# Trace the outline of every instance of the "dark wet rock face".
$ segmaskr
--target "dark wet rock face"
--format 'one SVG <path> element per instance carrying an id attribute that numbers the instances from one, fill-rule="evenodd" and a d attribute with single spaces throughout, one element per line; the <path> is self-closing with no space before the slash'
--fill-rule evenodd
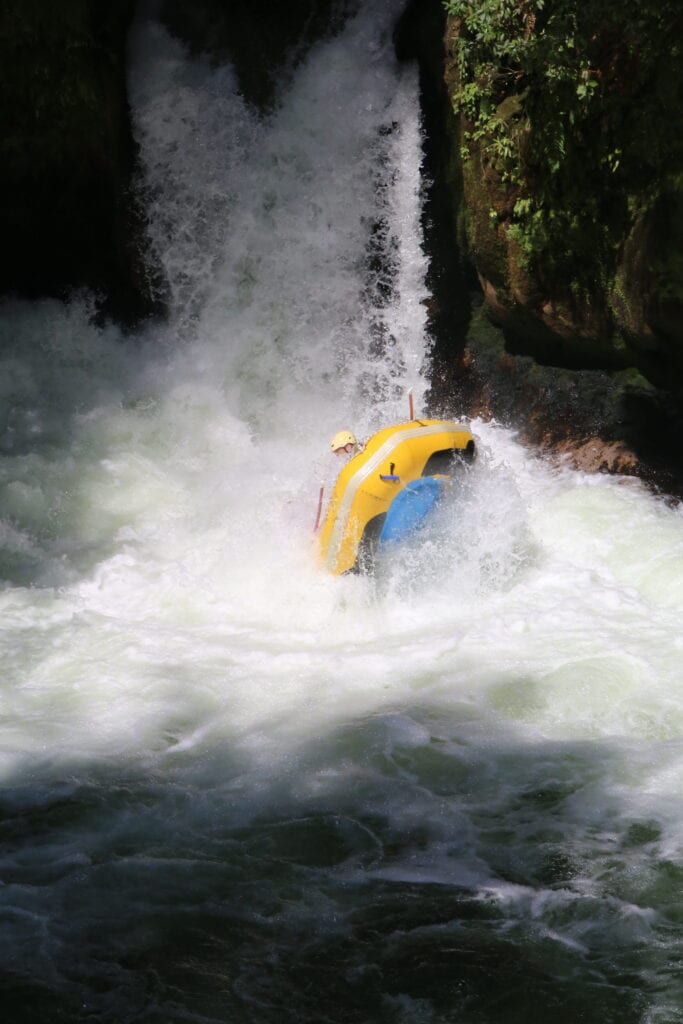
<path id="1" fill-rule="evenodd" d="M 519 440 L 551 457 L 587 472 L 605 472 L 640 478 L 656 490 L 683 498 L 683 476 L 680 453 L 683 443 L 683 414 L 677 396 L 653 385 L 634 369 L 613 372 L 597 369 L 576 370 L 543 365 L 528 356 L 510 354 L 503 331 L 492 323 L 484 305 L 479 305 L 468 327 L 465 341 L 455 358 L 441 347 L 435 351 L 430 400 L 433 411 L 439 415 L 480 417 L 495 420 L 517 429 Z"/>
<path id="2" fill-rule="evenodd" d="M 278 88 L 288 71 L 296 65 L 314 42 L 338 31 L 346 19 L 358 6 L 358 0 L 293 0 L 280 4 L 267 0 L 195 0 L 192 4 L 184 0 L 163 0 L 160 17 L 172 33 L 184 41 L 194 53 L 207 54 L 218 63 L 230 62 L 234 64 L 242 93 L 246 100 L 265 112 L 274 105 Z"/>
<path id="3" fill-rule="evenodd" d="M 430 298 L 427 308 L 429 331 L 434 338 L 448 338 L 450 345 L 463 345 L 471 315 L 470 293 L 477 283 L 476 272 L 465 251 L 464 238 L 458 222 L 462 215 L 463 180 L 461 163 L 457 157 L 458 126 L 444 76 L 443 41 L 446 20 L 443 8 L 430 0 L 411 0 L 396 27 L 394 39 L 397 56 L 401 60 L 418 62 L 424 139 L 424 175 L 427 185 L 424 195 L 423 229 L 426 247 L 431 257 L 427 277 Z"/>
<path id="4" fill-rule="evenodd" d="M 129 188 L 135 157 L 126 92 L 125 70 L 126 36 L 135 5 L 133 0 L 67 0 L 52 5 L 39 0 L 9 0 L 0 13 L 2 44 L 0 79 L 3 131 L 0 140 L 0 214 L 3 230 L 0 264 L 0 292 L 28 296 L 67 295 L 73 288 L 88 287 L 101 296 L 103 308 L 124 323 L 132 323 L 153 309 L 147 289 L 142 224 Z"/>

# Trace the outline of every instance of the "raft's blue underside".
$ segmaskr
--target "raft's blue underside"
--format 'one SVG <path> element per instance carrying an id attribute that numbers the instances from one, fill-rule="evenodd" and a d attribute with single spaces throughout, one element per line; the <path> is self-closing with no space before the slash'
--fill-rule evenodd
<path id="1" fill-rule="evenodd" d="M 442 493 L 443 484 L 440 479 L 433 477 L 423 477 L 412 482 L 399 493 L 388 509 L 379 539 L 380 546 L 401 541 L 413 536 L 423 525 L 437 503 Z"/>

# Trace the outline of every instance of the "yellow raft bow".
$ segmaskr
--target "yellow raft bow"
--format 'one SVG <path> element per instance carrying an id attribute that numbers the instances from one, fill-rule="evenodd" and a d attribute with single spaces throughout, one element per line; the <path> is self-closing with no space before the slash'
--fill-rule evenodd
<path id="1" fill-rule="evenodd" d="M 336 575 L 355 568 L 364 539 L 378 532 L 386 512 L 398 493 L 413 481 L 423 476 L 431 476 L 445 472 L 456 454 L 472 456 L 474 452 L 474 437 L 467 428 L 455 422 L 442 420 L 413 420 L 385 428 L 371 437 L 362 451 L 351 458 L 338 475 L 318 537 L 318 547 L 323 566 Z"/>

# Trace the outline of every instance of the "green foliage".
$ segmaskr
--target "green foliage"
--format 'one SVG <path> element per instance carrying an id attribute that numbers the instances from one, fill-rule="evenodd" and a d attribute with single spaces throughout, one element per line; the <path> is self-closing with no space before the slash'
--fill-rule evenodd
<path id="1" fill-rule="evenodd" d="M 508 228 L 524 258 L 541 277 L 566 280 L 588 292 L 595 288 L 597 267 L 607 276 L 633 221 L 633 210 L 649 206 L 683 167 L 683 137 L 678 128 L 683 110 L 683 77 L 681 57 L 683 11 L 678 0 L 444 0 L 446 11 L 460 22 L 452 53 L 458 72 L 452 103 L 463 119 L 463 155 L 467 160 L 477 147 L 483 162 L 509 195 Z"/>

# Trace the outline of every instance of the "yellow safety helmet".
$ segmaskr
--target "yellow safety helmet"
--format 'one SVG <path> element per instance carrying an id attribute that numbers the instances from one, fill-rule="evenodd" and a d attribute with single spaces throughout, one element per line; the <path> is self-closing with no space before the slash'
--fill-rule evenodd
<path id="1" fill-rule="evenodd" d="M 331 451 L 335 451 L 346 446 L 346 445 L 351 444 L 355 446 L 356 442 L 355 436 L 349 431 L 340 431 L 331 439 L 330 444 Z"/>

